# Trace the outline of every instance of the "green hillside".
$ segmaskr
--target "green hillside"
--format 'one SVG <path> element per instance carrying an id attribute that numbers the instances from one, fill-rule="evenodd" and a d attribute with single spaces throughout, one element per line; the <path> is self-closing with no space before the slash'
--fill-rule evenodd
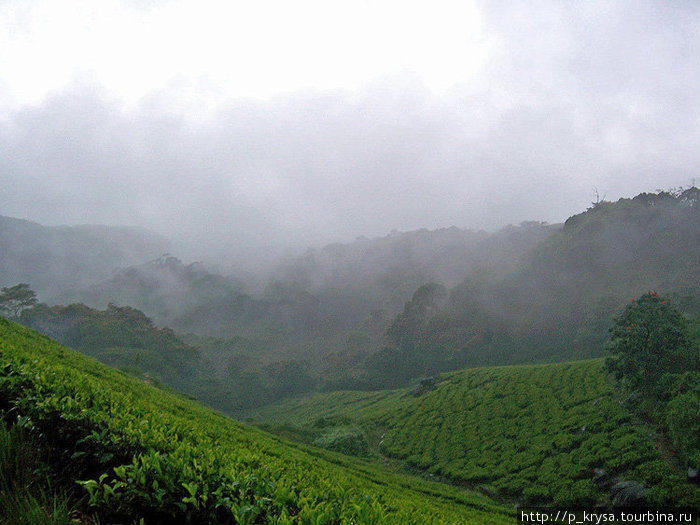
<path id="1" fill-rule="evenodd" d="M 381 347 L 376 349 L 344 381 L 338 380 L 328 390 L 401 387 L 411 378 L 470 367 L 555 362 L 601 357 L 611 321 L 631 299 L 653 289 L 672 300 L 685 315 L 697 316 L 700 312 L 698 277 L 700 270 L 700 190 L 694 187 L 681 191 L 646 193 L 612 202 L 600 201 L 584 212 L 570 217 L 563 226 L 535 245 L 508 271 L 485 271 L 465 267 L 466 279 L 449 291 L 447 300 L 428 302 L 429 308 L 415 309 L 411 305 L 421 298 L 421 286 L 402 311 L 388 325 Z"/>
<path id="2" fill-rule="evenodd" d="M 252 413 L 254 419 L 290 433 L 318 439 L 318 433 L 328 433 L 329 423 L 334 421 L 345 428 L 358 426 L 379 440 L 377 453 L 451 482 L 477 488 L 505 500 L 525 503 L 592 504 L 626 497 L 614 493 L 616 483 L 627 482 L 651 504 L 680 504 L 697 505 L 700 500 L 700 490 L 686 481 L 684 475 L 663 458 L 667 455 L 653 431 L 636 420 L 617 398 L 604 373 L 603 359 L 551 365 L 515 366 L 472 369 L 441 375 L 435 383 L 427 381 L 413 389 L 370 392 L 339 392 L 286 401 Z"/>
<path id="3" fill-rule="evenodd" d="M 0 407 L 3 418 L 3 441 L 7 435 L 23 435 L 36 446 L 35 456 L 44 458 L 48 466 L 51 490 L 61 493 L 76 509 L 73 514 L 85 523 L 132 523 L 143 517 L 145 523 L 299 523 L 330 524 L 371 523 L 510 523 L 509 511 L 481 495 L 450 486 L 383 472 L 368 462 L 289 442 L 233 421 L 184 397 L 173 395 L 103 365 L 26 328 L 0 318 Z M 13 483 L 5 460 L 0 465 L 1 498 L 5 504 L 12 495 L 6 488 Z M 13 521 L 7 514 L 9 506 L 0 504 L 0 522 Z M 15 491 L 32 489 L 15 484 Z"/>

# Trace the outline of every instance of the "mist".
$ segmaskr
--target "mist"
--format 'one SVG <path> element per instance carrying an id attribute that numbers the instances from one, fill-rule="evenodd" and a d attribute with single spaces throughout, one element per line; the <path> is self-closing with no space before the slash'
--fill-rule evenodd
<path id="1" fill-rule="evenodd" d="M 649 0 L 502 0 L 226 2 L 219 0 L 0 0 L 0 407 L 0 443 L 13 453 L 0 492 L 0 523 L 23 523 L 27 516 L 44 516 L 46 522 L 239 523 L 243 522 L 506 523 L 539 519 L 547 505 L 599 517 L 635 507 L 672 521 L 700 502 L 700 279 L 700 2 Z"/>
<path id="2" fill-rule="evenodd" d="M 33 220 L 45 224 L 115 224 L 145 227 L 171 238 L 179 256 L 249 267 L 271 257 L 313 245 L 386 235 L 389 231 L 449 227 L 493 230 L 527 220 L 561 222 L 599 198 L 615 199 L 641 192 L 690 184 L 700 168 L 700 74 L 696 68 L 700 42 L 696 5 L 625 2 L 569 6 L 545 1 L 507 9 L 497 2 L 479 6 L 487 55 L 471 78 L 439 92 L 411 70 L 388 73 L 356 89 L 302 89 L 262 98 L 226 98 L 209 105 L 197 104 L 196 84 L 171 82 L 128 104 L 88 74 L 75 75 L 72 83 L 47 95 L 40 103 L 11 108 L 0 121 L 0 214 Z"/>

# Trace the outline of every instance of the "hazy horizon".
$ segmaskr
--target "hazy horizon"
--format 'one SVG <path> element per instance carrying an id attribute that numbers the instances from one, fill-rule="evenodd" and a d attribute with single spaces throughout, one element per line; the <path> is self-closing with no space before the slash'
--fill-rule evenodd
<path id="1" fill-rule="evenodd" d="M 0 214 L 52 225 L 98 224 L 140 226 L 173 239 L 196 257 L 242 259 L 401 231 L 451 227 L 489 231 L 530 220 L 556 223 L 584 210 L 599 197 L 614 200 L 643 192 L 691 185 L 700 168 L 700 8 L 691 2 L 596 2 L 574 5 L 551 1 L 510 5 L 500 2 L 439 2 L 432 7 L 388 2 L 372 4 L 302 2 L 293 8 L 273 1 L 257 8 L 188 1 L 128 2 L 115 0 L 98 5 L 6 2 L 0 7 L 0 58 L 6 58 L 0 81 Z"/>

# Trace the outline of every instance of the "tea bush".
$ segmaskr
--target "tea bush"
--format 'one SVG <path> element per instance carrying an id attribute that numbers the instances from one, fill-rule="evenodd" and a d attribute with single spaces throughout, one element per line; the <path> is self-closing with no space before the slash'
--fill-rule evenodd
<path id="1" fill-rule="evenodd" d="M 410 389 L 374 392 L 338 392 L 279 403 L 250 414 L 253 418 L 267 423 L 285 421 L 302 427 L 319 418 L 345 418 L 378 432 L 383 438 L 379 443 L 379 452 L 425 472 L 441 476 L 454 483 L 483 488 L 505 499 L 526 503 L 587 504 L 591 502 L 609 503 L 609 485 L 612 480 L 636 480 L 648 488 L 646 498 L 651 503 L 696 505 L 700 499 L 698 487 L 687 482 L 683 473 L 663 460 L 650 434 L 652 429 L 633 421 L 632 416 L 617 397 L 607 378 L 603 359 L 571 363 L 470 369 L 441 375 L 438 389 L 418 397 L 410 395 Z"/>
<path id="2" fill-rule="evenodd" d="M 111 369 L 16 324 L 0 319 L 0 409 L 6 422 L 22 422 L 42 449 L 50 451 L 50 467 L 62 486 L 77 489 L 73 502 L 102 523 L 221 523 L 334 524 L 369 523 L 507 523 L 513 519 L 507 509 L 478 494 L 409 477 L 386 473 L 366 462 L 319 449 L 294 444 L 233 421 L 189 399 L 152 387 L 144 382 Z"/>

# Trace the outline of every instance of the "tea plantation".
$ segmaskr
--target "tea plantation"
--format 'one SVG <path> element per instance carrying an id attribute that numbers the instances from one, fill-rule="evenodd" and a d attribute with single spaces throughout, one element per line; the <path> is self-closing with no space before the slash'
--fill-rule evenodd
<path id="1" fill-rule="evenodd" d="M 36 490 L 56 493 L 64 511 L 68 505 L 72 523 L 269 523 L 279 524 L 458 523 L 511 524 L 513 512 L 485 497 L 463 489 L 383 471 L 366 461 L 287 441 L 233 421 L 182 396 L 157 388 L 100 364 L 26 328 L 0 319 L 0 401 L 3 448 L 30 443 L 46 468 L 47 483 Z M 414 449 L 398 424 L 384 446 L 397 455 L 425 454 L 425 466 L 450 440 L 436 439 L 436 451 Z M 18 500 L 18 493 L 32 489 L 13 478 L 12 455 L 3 453 L 0 465 L 1 496 L 5 502 Z M 461 443 L 478 443 L 481 433 L 471 437 L 463 432 L 473 428 L 468 416 L 458 434 L 454 432 L 455 450 L 467 450 Z M 448 390 L 458 396 L 460 381 L 471 377 L 455 375 Z M 474 460 L 467 452 L 456 465 L 455 475 Z M 427 420 L 414 422 L 423 436 L 433 431 Z M 7 507 L 0 505 L 0 522 L 14 522 Z M 41 506 L 46 494 L 26 494 L 26 499 Z M 494 449 L 483 465 L 496 464 L 500 450 Z M 399 407 L 405 402 L 397 395 L 389 401 Z M 414 415 L 404 411 L 403 419 L 407 424 Z M 571 446 L 571 442 L 557 441 L 557 447 Z M 453 460 L 445 456 L 444 471 Z M 394 419 L 386 415 L 383 423 L 389 425 Z M 41 516 L 25 523 L 42 523 Z M 666 471 L 658 463 L 657 476 Z"/>
<path id="2" fill-rule="evenodd" d="M 400 460 L 404 466 L 441 477 L 451 482 L 477 488 L 504 501 L 533 504 L 586 505 L 612 502 L 620 485 L 643 496 L 649 504 L 683 505 L 696 506 L 700 503 L 700 489 L 686 480 L 685 472 L 667 460 L 670 456 L 651 429 L 637 421 L 624 407 L 607 380 L 602 359 L 560 364 L 480 368 L 440 375 L 435 388 L 370 392 L 340 392 L 287 401 L 250 414 L 255 420 L 287 428 L 307 429 L 335 420 L 362 426 L 380 438 L 376 453 Z"/>

